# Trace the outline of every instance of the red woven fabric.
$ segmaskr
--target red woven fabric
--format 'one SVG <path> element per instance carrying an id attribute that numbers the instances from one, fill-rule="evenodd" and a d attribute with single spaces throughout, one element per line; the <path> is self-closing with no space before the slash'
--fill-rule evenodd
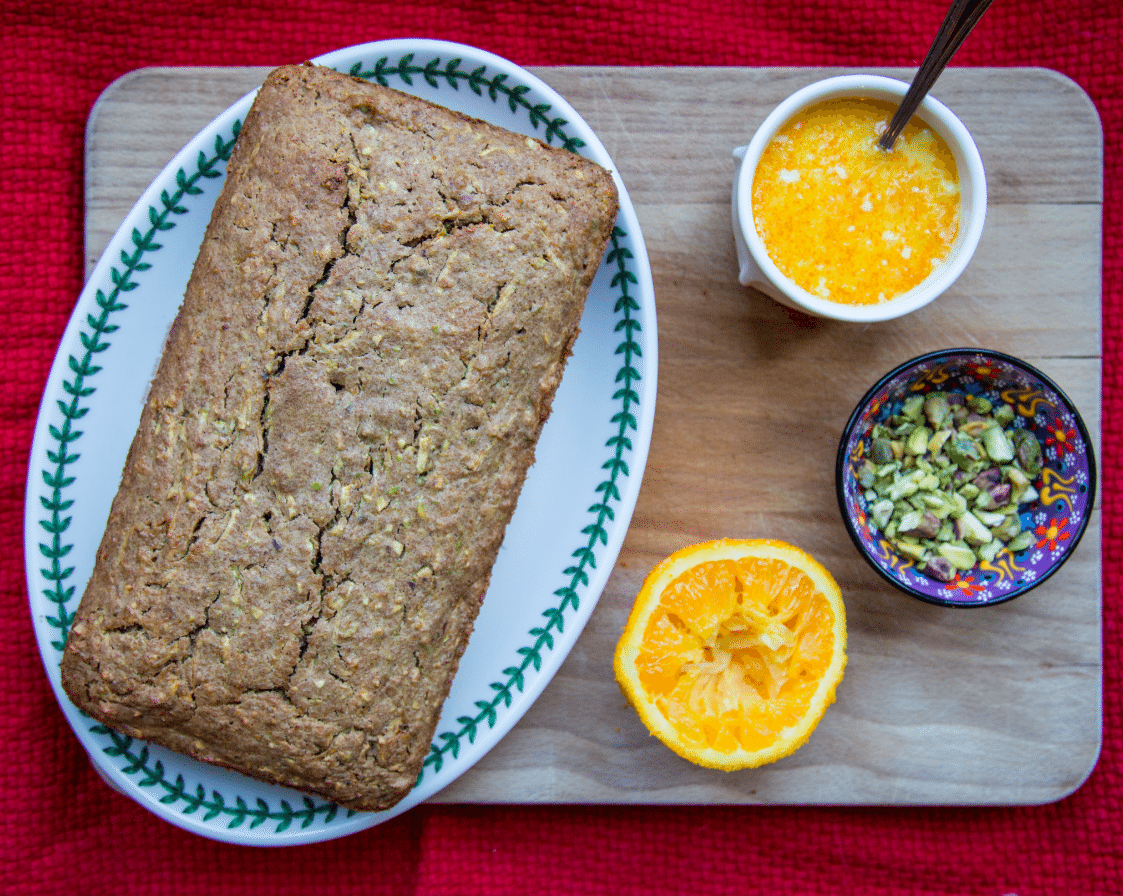
<path id="1" fill-rule="evenodd" d="M 85 120 L 96 97 L 116 76 L 146 65 L 265 65 L 299 60 L 342 46 L 389 37 L 424 36 L 475 44 L 525 65 L 916 65 L 943 16 L 947 0 L 760 0 L 746 3 L 520 0 L 465 0 L 408 4 L 305 0 L 283 15 L 263 12 L 253 0 L 110 2 L 0 0 L 4 151 L 0 158 L 0 331 L 8 333 L 0 360 L 0 634 L 7 649 L 0 670 L 0 713 L 7 734 L 0 743 L 0 891 L 8 893 L 283 893 L 506 894 L 534 889 L 579 893 L 676 893 L 1019 894 L 1120 892 L 1123 858 L 1120 631 L 1123 614 L 1120 516 L 1104 513 L 1105 732 L 1102 758 L 1088 782 L 1067 800 L 1040 808 L 925 810 L 768 808 L 422 807 L 386 825 L 332 843 L 276 850 L 230 847 L 183 833 L 101 785 L 59 712 L 43 674 L 30 623 L 22 564 L 22 506 L 27 455 L 41 391 L 66 319 L 82 286 L 83 148 Z M 1095 101 L 1105 130 L 1103 507 L 1117 507 L 1123 491 L 1119 464 L 1123 293 L 1123 14 L 1115 0 L 999 0 L 956 57 L 956 65 L 1046 66 L 1075 79 Z"/>

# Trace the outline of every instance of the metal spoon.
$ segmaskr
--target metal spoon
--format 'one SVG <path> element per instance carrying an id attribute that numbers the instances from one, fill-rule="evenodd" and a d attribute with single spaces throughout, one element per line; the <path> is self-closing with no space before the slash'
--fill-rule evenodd
<path id="1" fill-rule="evenodd" d="M 878 143 L 885 149 L 889 150 L 941 73 L 993 0 L 952 0 L 951 6 L 929 50 L 900 105 Z"/>

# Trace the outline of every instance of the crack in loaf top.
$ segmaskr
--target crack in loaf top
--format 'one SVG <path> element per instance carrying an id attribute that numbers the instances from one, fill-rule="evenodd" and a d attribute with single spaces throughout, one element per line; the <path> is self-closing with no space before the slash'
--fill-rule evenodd
<path id="1" fill-rule="evenodd" d="M 271 73 L 247 116 L 185 297 L 142 416 L 94 572 L 66 650 L 63 681 L 75 702 L 108 725 L 207 760 L 316 793 L 357 808 L 385 808 L 408 792 L 420 768 L 577 329 L 583 302 L 613 226 L 617 198 L 608 172 L 582 158 L 385 88 L 310 65 Z"/>

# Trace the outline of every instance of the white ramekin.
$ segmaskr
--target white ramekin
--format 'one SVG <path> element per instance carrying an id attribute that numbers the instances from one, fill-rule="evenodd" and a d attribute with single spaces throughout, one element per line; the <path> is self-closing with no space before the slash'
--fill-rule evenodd
<path id="1" fill-rule="evenodd" d="M 761 154 L 776 132 L 803 108 L 823 100 L 850 97 L 862 97 L 899 102 L 908 90 L 908 84 L 886 77 L 871 75 L 845 75 L 825 79 L 804 87 L 775 108 L 756 132 L 749 144 L 733 150 L 737 160 L 732 199 L 733 225 L 742 285 L 753 287 L 785 305 L 820 317 L 859 322 L 881 321 L 899 317 L 924 306 L 952 285 L 967 265 L 978 244 L 985 222 L 987 199 L 985 176 L 980 154 L 968 130 L 948 108 L 928 95 L 916 114 L 945 141 L 954 155 L 960 183 L 961 207 L 959 231 L 947 259 L 916 287 L 886 302 L 873 305 L 848 305 L 825 300 L 798 286 L 778 269 L 769 257 L 757 233 L 752 210 L 752 185 Z"/>

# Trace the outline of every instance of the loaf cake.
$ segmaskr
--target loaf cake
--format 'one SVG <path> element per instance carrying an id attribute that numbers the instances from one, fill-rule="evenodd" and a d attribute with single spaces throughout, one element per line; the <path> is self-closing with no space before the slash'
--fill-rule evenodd
<path id="1" fill-rule="evenodd" d="M 283 66 L 269 75 L 245 120 L 180 310 L 167 339 L 62 661 L 62 685 L 78 708 L 113 729 L 254 777 L 316 794 L 356 810 L 386 810 L 408 793 L 417 779 L 574 339 L 586 296 L 614 225 L 618 199 L 610 173 L 586 159 L 401 93 L 317 66 Z"/>

